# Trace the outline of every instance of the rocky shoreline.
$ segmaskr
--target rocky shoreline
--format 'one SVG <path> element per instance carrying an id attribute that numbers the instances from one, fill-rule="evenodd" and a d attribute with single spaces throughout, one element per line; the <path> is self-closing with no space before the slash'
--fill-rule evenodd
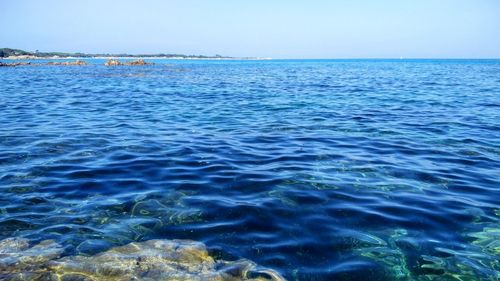
<path id="1" fill-rule="evenodd" d="M 24 238 L 8 238 L 0 241 L 0 280 L 15 281 L 19 280 L 80 281 L 108 280 L 127 281 L 175 280 L 206 281 L 281 281 L 285 280 L 280 274 L 272 270 L 260 268 L 254 263 L 248 260 L 228 261 L 216 259 L 209 255 L 205 245 L 199 242 L 188 240 L 151 240 L 143 242 L 136 242 L 121 246 L 112 248 L 104 252 L 91 256 L 79 255 L 62 257 L 64 251 L 64 247 L 52 240 L 44 240 L 37 244 L 31 244 L 29 240 Z"/>
<path id="2" fill-rule="evenodd" d="M 133 57 L 121 56 L 115 56 L 111 57 L 107 56 L 83 57 L 72 56 L 62 57 L 56 57 L 58 56 L 50 57 L 40 57 L 28 55 L 19 55 L 21 56 L 16 56 L 0 57 L 0 59 L 9 60 L 60 60 L 83 59 L 124 59 L 128 60 L 133 59 L 157 59 L 180 60 L 253 60 L 272 60 L 272 58 L 262 57 L 185 57 L 179 56 L 180 57 L 172 56 L 174 57 L 151 56 L 137 56 Z"/>
<path id="3" fill-rule="evenodd" d="M 85 61 L 79 60 L 75 60 L 77 61 L 73 61 L 53 62 L 53 61 L 45 63 L 20 62 L 14 62 L 8 63 L 0 62 L 0 67 L 6 67 L 29 66 L 42 66 L 46 65 L 53 66 L 85 66 L 89 64 Z M 110 59 L 103 65 L 108 66 L 137 66 L 154 65 L 154 62 L 147 62 L 142 59 L 131 61 L 122 62 L 118 60 L 114 59 Z"/>

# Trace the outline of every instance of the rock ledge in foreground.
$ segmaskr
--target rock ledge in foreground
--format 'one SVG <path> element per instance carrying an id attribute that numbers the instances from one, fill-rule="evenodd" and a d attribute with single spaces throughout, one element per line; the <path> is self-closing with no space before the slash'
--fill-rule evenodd
<path id="1" fill-rule="evenodd" d="M 263 281 L 267 280 L 280 281 L 286 280 L 280 274 L 272 270 L 258 268 L 255 263 L 247 260 L 230 261 L 216 260 L 209 255 L 203 243 L 187 240 L 153 240 L 131 243 L 124 246 L 116 247 L 93 256 L 68 256 L 60 258 L 64 247 L 51 240 L 46 240 L 30 247 L 29 240 L 22 238 L 8 238 L 0 242 L 0 280 L 53 280 L 70 281 L 77 280 L 82 281 L 105 280 L 130 281 L 155 280 L 224 281 L 246 280 L 251 281 Z"/>

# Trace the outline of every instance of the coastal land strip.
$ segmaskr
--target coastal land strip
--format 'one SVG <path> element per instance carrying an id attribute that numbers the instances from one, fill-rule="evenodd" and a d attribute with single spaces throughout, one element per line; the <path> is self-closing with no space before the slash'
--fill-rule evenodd
<path id="1" fill-rule="evenodd" d="M 0 48 L 0 59 L 7 60 L 47 60 L 70 59 L 163 59 L 196 60 L 269 60 L 272 58 L 248 57 L 235 57 L 216 55 L 213 56 L 199 55 L 169 54 L 162 53 L 156 54 L 128 54 L 124 53 L 118 54 L 90 54 L 78 52 L 77 53 L 57 52 L 43 52 L 35 51 L 35 52 L 9 48 Z"/>

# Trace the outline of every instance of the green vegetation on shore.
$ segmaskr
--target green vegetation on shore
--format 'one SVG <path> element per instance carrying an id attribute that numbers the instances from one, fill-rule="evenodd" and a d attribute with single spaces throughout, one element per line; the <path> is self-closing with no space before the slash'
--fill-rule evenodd
<path id="1" fill-rule="evenodd" d="M 60 58 L 75 57 L 82 58 L 105 57 L 128 57 L 132 58 L 145 57 L 177 58 L 190 58 L 199 59 L 222 58 L 232 58 L 218 55 L 213 56 L 195 55 L 171 54 L 166 54 L 162 53 L 158 54 L 125 54 L 127 53 L 119 54 L 91 54 L 81 53 L 49 52 L 37 52 L 39 51 L 32 52 L 18 49 L 4 48 L 0 48 L 0 58 L 14 57 L 27 56 L 35 58 L 53 58 L 55 57 Z"/>

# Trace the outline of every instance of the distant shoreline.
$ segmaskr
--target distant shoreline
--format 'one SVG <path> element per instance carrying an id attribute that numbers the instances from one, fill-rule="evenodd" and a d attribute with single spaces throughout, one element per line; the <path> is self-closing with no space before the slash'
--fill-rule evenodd
<path id="1" fill-rule="evenodd" d="M 119 54 L 99 53 L 90 54 L 78 52 L 74 53 L 58 52 L 40 52 L 36 51 L 34 52 L 17 49 L 5 48 L 0 48 L 0 59 L 9 60 L 42 60 L 87 59 L 161 59 L 184 60 L 268 60 L 272 58 L 246 57 L 232 57 L 217 55 L 212 56 L 200 55 L 169 54 L 165 53 L 149 54 L 136 54 L 138 55 L 123 53 Z"/>

